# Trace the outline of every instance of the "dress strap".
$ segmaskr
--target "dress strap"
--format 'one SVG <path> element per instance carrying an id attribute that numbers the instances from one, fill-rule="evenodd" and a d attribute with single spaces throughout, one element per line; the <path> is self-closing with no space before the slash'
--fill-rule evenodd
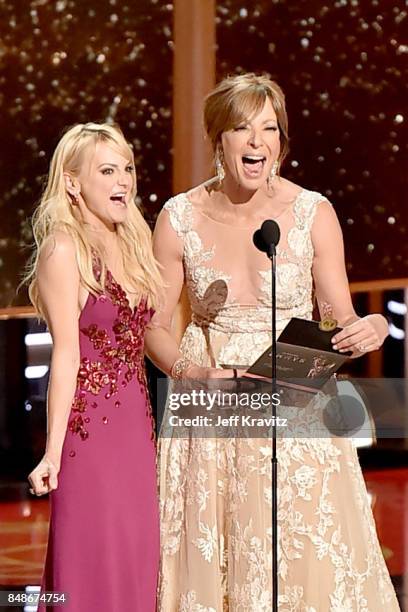
<path id="1" fill-rule="evenodd" d="M 310 232 L 312 226 L 318 203 L 326 199 L 323 195 L 318 192 L 306 190 L 303 190 L 299 195 L 295 204 L 294 209 L 295 223 L 298 230 L 303 231 Z"/>
<path id="2" fill-rule="evenodd" d="M 192 230 L 193 224 L 193 206 L 185 193 L 181 193 L 171 198 L 164 204 L 163 208 L 169 212 L 170 222 L 173 228 L 180 237 L 185 236 L 188 232 Z"/>

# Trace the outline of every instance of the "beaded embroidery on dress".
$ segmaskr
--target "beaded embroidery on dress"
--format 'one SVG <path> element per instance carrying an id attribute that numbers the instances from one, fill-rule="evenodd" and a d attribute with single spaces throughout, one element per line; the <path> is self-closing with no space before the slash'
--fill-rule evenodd
<path id="1" fill-rule="evenodd" d="M 146 328 L 153 316 L 145 297 L 132 309 L 124 290 L 107 270 L 104 292 L 97 296 L 90 294 L 79 318 L 80 365 L 61 458 L 61 470 L 58 477 L 58 488 L 51 493 L 51 515 L 47 556 L 42 587 L 44 591 L 61 591 L 69 594 L 64 607 L 65 612 L 121 612 L 128 609 L 137 612 L 155 612 L 157 579 L 159 559 L 159 531 L 154 424 L 148 393 L 144 361 L 144 341 Z M 44 605 L 39 606 L 39 612 L 50 610 Z M 98 275 L 98 268 L 96 264 L 93 271 Z"/>
<path id="2" fill-rule="evenodd" d="M 141 392 L 145 395 L 147 406 L 146 415 L 151 421 L 151 439 L 155 439 L 155 426 L 149 397 L 147 391 L 147 385 L 144 362 L 144 332 L 152 313 L 146 306 L 146 299 L 142 298 L 137 307 L 132 310 L 125 292 L 108 270 L 105 286 L 107 295 L 99 296 L 99 301 L 106 302 L 108 296 L 118 310 L 116 319 L 113 320 L 112 329 L 115 341 L 113 342 L 108 330 L 95 323 L 80 328 L 81 334 L 88 338 L 94 349 L 98 354 L 99 360 L 90 360 L 88 356 L 82 356 L 78 376 L 77 387 L 72 406 L 73 417 L 69 420 L 68 429 L 73 433 L 79 434 L 82 440 L 86 440 L 89 435 L 87 424 L 92 418 L 83 415 L 89 411 L 89 400 L 85 395 L 90 392 L 94 397 L 91 406 L 94 410 L 99 406 L 95 400 L 104 391 L 104 399 L 108 400 L 112 397 L 116 397 L 115 408 L 120 407 L 121 403 L 118 397 L 119 386 L 125 388 L 135 376 L 140 386 Z"/>
<path id="3" fill-rule="evenodd" d="M 164 437 L 159 440 L 161 527 L 161 564 L 158 608 L 159 612 L 270 612 L 272 605 L 271 447 L 266 439 L 182 439 Z M 380 548 L 365 486 L 355 449 L 347 439 L 278 439 L 279 517 L 279 612 L 369 612 L 398 611 L 399 607 Z M 223 363 L 250 365 L 270 344 L 271 284 L 269 262 L 252 245 L 252 233 L 258 227 L 227 226 L 208 217 L 194 206 L 183 193 L 167 201 L 164 208 L 173 229 L 183 244 L 185 278 L 192 311 L 192 319 L 180 343 L 184 356 L 203 366 L 219 366 Z M 317 193 L 302 189 L 281 224 L 281 238 L 277 266 L 277 326 L 280 333 L 292 316 L 310 319 L 312 315 L 312 276 L 313 250 L 311 228 L 318 203 L 326 198 Z"/>

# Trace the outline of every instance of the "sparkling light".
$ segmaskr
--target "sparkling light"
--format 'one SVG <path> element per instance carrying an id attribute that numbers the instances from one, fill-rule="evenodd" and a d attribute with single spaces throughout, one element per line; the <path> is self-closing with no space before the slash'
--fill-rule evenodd
<path id="1" fill-rule="evenodd" d="M 394 301 L 396 300 L 392 300 L 388 301 L 387 306 L 388 311 L 394 314 L 401 315 L 406 315 L 407 313 L 407 306 L 405 303 Z"/>
<path id="2" fill-rule="evenodd" d="M 39 365 L 37 366 L 29 366 L 25 368 L 25 375 L 26 379 L 37 379 L 42 378 L 47 374 L 49 367 L 50 366 L 44 365 Z"/>
<path id="3" fill-rule="evenodd" d="M 23 246 L 33 243 L 28 219 L 40 197 L 53 148 L 65 128 L 76 123 L 90 121 L 118 122 L 135 151 L 141 207 L 151 224 L 160 206 L 171 194 L 171 156 L 172 68 L 173 6 L 170 2 L 145 0 L 132 3 L 106 0 L 84 3 L 79 0 L 30 0 L 25 11 L 18 11 L 13 0 L 1 0 L 0 5 L 0 102 L 3 110 L 0 203 L 3 221 L 0 225 L 0 306 L 29 303 L 24 289 L 15 294 L 30 251 Z M 153 203 L 148 199 L 151 193 L 157 193 L 157 201 Z"/>
<path id="4" fill-rule="evenodd" d="M 389 324 L 389 333 L 391 337 L 398 340 L 402 340 L 405 338 L 405 334 L 404 330 L 399 328 L 396 326 L 391 322 Z"/>
<path id="5" fill-rule="evenodd" d="M 257 27 L 250 35 L 244 30 L 239 11 L 243 4 L 237 0 L 220 0 L 217 4 L 218 27 L 217 73 L 220 77 L 244 71 L 266 72 L 281 85 L 286 96 L 289 116 L 290 155 L 281 168 L 282 176 L 297 184 L 322 193 L 333 203 L 343 229 L 347 264 L 351 280 L 408 276 L 408 218 L 406 212 L 406 173 L 402 165 L 406 149 L 407 136 L 402 83 L 408 82 L 408 66 L 404 59 L 408 50 L 405 33 L 408 11 L 386 0 L 370 0 L 368 4 L 357 0 L 335 0 L 326 3 L 292 2 L 285 0 L 258 0 L 253 4 L 258 14 L 255 18 L 251 3 L 246 23 Z"/>
<path id="6" fill-rule="evenodd" d="M 34 333 L 26 334 L 25 339 L 25 346 L 48 346 L 52 345 L 52 340 L 50 332 L 43 332 L 41 333 Z"/>

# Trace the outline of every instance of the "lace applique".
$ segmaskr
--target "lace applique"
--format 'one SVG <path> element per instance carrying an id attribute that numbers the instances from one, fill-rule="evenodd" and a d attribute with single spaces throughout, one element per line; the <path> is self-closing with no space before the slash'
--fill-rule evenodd
<path id="1" fill-rule="evenodd" d="M 178 612 L 218 612 L 212 607 L 205 607 L 196 601 L 197 595 L 195 591 L 190 591 L 186 594 L 181 596 L 180 603 L 178 608 Z"/>
<path id="2" fill-rule="evenodd" d="M 314 252 L 311 237 L 311 229 L 316 211 L 318 202 L 326 199 L 323 196 L 316 192 L 306 190 L 302 190 L 297 197 L 294 208 L 295 225 L 289 230 L 287 240 L 289 246 L 294 255 L 302 262 L 304 266 L 311 266 Z"/>
<path id="3" fill-rule="evenodd" d="M 285 586 L 283 594 L 280 595 L 278 599 L 279 609 L 283 612 L 319 612 L 316 608 L 309 606 L 304 602 L 303 594 L 303 588 L 300 586 L 289 587 L 291 586 Z M 342 612 L 342 608 L 338 608 L 338 612 Z M 351 609 L 348 610 L 351 612 Z"/>
<path id="4" fill-rule="evenodd" d="M 176 610 L 184 612 L 223 611 L 270 612 L 272 599 L 271 494 L 271 446 L 258 439 L 171 439 L 171 430 L 160 441 L 161 533 L 162 558 L 159 586 L 158 611 Z M 287 438 L 278 439 L 279 610 L 283 612 L 363 612 L 398 611 L 398 605 L 381 552 L 363 478 L 355 450 L 348 439 L 300 438 L 292 429 Z M 185 242 L 184 266 L 194 317 L 183 337 L 180 349 L 185 356 L 204 366 L 211 363 L 250 364 L 270 345 L 271 271 L 260 271 L 259 295 L 255 304 L 225 302 L 225 293 L 231 299 L 231 278 L 208 266 L 216 258 L 219 242 L 206 251 L 193 226 L 192 206 L 183 194 L 171 200 L 172 225 Z M 279 253 L 278 271 L 277 320 L 279 332 L 292 316 L 311 318 L 313 245 L 310 234 L 317 203 L 325 199 L 321 194 L 303 190 L 293 206 L 295 221 L 286 238 L 288 249 Z M 284 406 L 285 415 L 296 431 L 311 431 L 314 423 L 321 423 L 318 395 L 303 411 L 293 407 L 296 403 L 293 399 Z M 210 283 L 220 283 L 213 296 L 205 295 Z"/>
<path id="5" fill-rule="evenodd" d="M 146 414 L 152 421 L 152 440 L 154 436 L 154 421 L 147 391 L 147 384 L 144 363 L 144 339 L 145 329 L 150 317 L 150 312 L 147 308 L 145 299 L 141 300 L 135 310 L 131 308 L 125 292 L 108 271 L 106 277 L 106 294 L 99 297 L 103 301 L 108 297 L 117 308 L 117 317 L 114 321 L 112 328 L 115 340 L 113 344 L 107 331 L 94 324 L 80 329 L 81 333 L 88 337 L 94 349 L 99 351 L 99 360 L 92 361 L 86 357 L 82 357 L 77 378 L 77 388 L 72 407 L 73 416 L 68 425 L 69 430 L 73 433 L 80 435 L 81 439 L 85 440 L 90 436 L 85 424 L 90 422 L 90 416 L 84 418 L 83 414 L 87 412 L 88 404 L 87 393 L 96 396 L 105 391 L 104 397 L 107 401 L 118 392 L 119 383 L 125 388 L 135 376 L 140 384 L 140 388 L 146 399 L 148 408 Z M 114 407 L 119 407 L 121 402 L 117 401 Z M 92 402 L 92 408 L 96 407 L 98 403 Z M 108 422 L 107 417 L 103 416 L 104 422 Z"/>
<path id="6" fill-rule="evenodd" d="M 199 235 L 193 228 L 193 207 L 186 194 L 181 194 L 171 199 L 163 206 L 169 212 L 171 225 L 178 235 L 184 237 L 184 250 L 183 254 L 186 274 L 186 281 L 191 305 L 193 309 L 195 305 L 199 306 L 204 298 L 206 291 L 212 283 L 218 280 L 224 280 L 227 286 L 232 277 L 220 270 L 202 265 L 214 258 L 215 250 L 215 245 L 206 251 Z"/>
<path id="7" fill-rule="evenodd" d="M 192 229 L 193 223 L 193 213 L 192 206 L 186 194 L 180 194 L 170 199 L 164 204 L 163 208 L 169 212 L 171 225 L 179 237 L 181 237 Z"/>
<path id="8" fill-rule="evenodd" d="M 272 569 L 271 565 L 272 561 L 270 556 L 261 539 L 255 536 L 251 519 L 248 525 L 243 528 L 236 520 L 236 534 L 231 541 L 231 549 L 235 557 L 245 559 L 248 569 L 245 581 L 242 585 L 235 584 L 231 594 L 231 602 L 235 609 L 239 610 L 240 606 L 246 606 L 242 608 L 252 612 L 269 612 L 272 608 L 272 595 L 269 589 L 269 575 Z"/>
<path id="9" fill-rule="evenodd" d="M 184 244 L 184 258 L 186 270 L 186 277 L 189 294 L 192 307 L 196 304 L 200 304 L 211 284 L 219 280 L 223 280 L 227 284 L 231 280 L 230 276 L 219 270 L 202 265 L 212 259 L 214 255 L 215 247 L 205 251 L 198 233 L 192 230 L 186 236 Z"/>
<path id="10" fill-rule="evenodd" d="M 304 270 L 296 263 L 281 263 L 277 265 L 276 274 L 277 320 L 283 319 L 288 320 L 294 316 L 303 316 L 308 319 L 307 313 L 312 312 L 312 302 L 311 298 L 312 290 L 312 281 L 310 278 L 310 273 L 308 269 Z M 270 270 L 258 272 L 262 279 L 260 302 L 271 308 L 272 283 Z"/>
<path id="11" fill-rule="evenodd" d="M 277 320 L 284 318 L 288 320 L 294 316 L 305 318 L 311 318 L 313 307 L 311 299 L 312 291 L 312 283 L 311 268 L 313 261 L 314 251 L 310 233 L 318 202 L 324 200 L 323 196 L 316 192 L 302 190 L 297 197 L 294 207 L 295 224 L 289 231 L 287 236 L 288 248 L 277 251 L 278 259 L 276 275 L 277 281 Z M 262 278 L 261 293 L 260 301 L 271 308 L 271 276 L 270 271 L 258 271 Z"/>

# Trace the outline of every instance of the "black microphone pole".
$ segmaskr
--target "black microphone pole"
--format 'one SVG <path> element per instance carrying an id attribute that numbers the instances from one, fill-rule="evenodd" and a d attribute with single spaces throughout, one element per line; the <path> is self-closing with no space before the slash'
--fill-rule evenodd
<path id="1" fill-rule="evenodd" d="M 278 561 L 277 557 L 278 545 L 278 530 L 277 517 L 278 513 L 277 498 L 277 490 L 278 486 L 277 477 L 277 465 L 278 467 L 277 455 L 276 404 L 274 398 L 277 391 L 277 375 L 276 328 L 276 248 L 274 243 L 269 250 L 268 255 L 271 262 L 272 302 L 272 400 L 272 496 L 272 547 L 273 545 L 272 558 L 273 597 L 272 608 L 273 612 L 278 612 Z"/>
<path id="2" fill-rule="evenodd" d="M 253 242 L 258 249 L 266 253 L 271 262 L 272 316 L 272 367 L 271 371 L 272 377 L 272 477 L 272 590 L 272 612 L 278 612 L 278 502 L 278 474 L 277 470 L 278 466 L 277 453 L 276 404 L 274 398 L 277 391 L 277 367 L 276 312 L 276 247 L 280 238 L 280 230 L 278 224 L 272 220 L 267 220 L 262 224 L 261 229 L 256 231 L 253 237 Z"/>

